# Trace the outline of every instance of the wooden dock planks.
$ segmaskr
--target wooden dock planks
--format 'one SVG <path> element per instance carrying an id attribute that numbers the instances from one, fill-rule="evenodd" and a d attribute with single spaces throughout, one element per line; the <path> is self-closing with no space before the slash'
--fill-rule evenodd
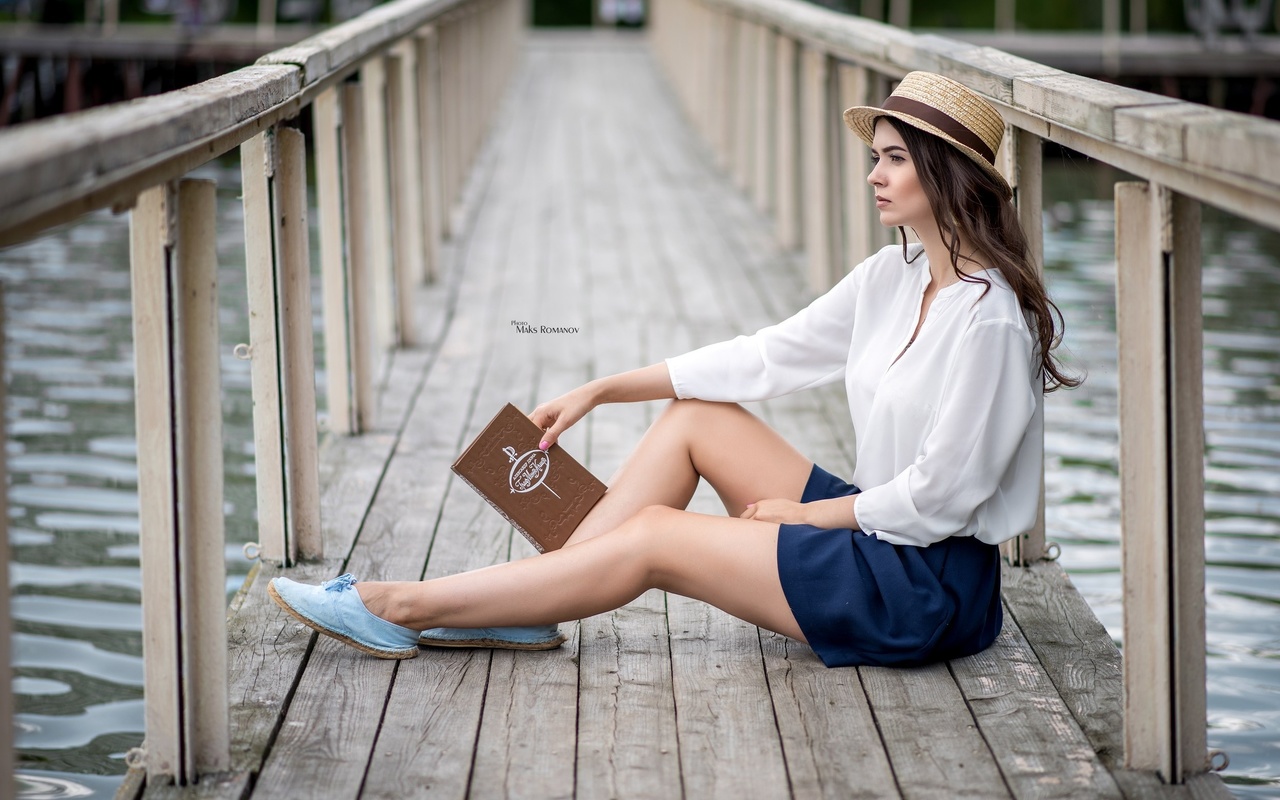
<path id="1" fill-rule="evenodd" d="M 826 669 L 807 647 L 742 623 L 700 603 L 651 591 L 621 610 L 563 626 L 571 641 L 547 653 L 424 650 L 412 661 L 382 663 L 300 628 L 264 599 L 265 566 L 232 613 L 233 733 L 241 779 L 221 794 L 206 786 L 199 796 L 237 796 L 257 771 L 251 797 L 932 797 L 1176 796 L 1144 774 L 1112 774 L 1119 656 L 1078 596 L 1049 566 L 1012 574 L 1005 587 L 1009 612 L 1000 641 L 983 655 L 919 669 Z M 368 578 L 430 578 L 530 554 L 523 540 L 447 469 L 450 462 L 503 401 L 534 406 L 596 376 L 637 366 L 782 319 L 812 298 L 794 254 L 778 250 L 766 221 L 708 165 L 636 40 L 576 45 L 560 34 L 551 47 L 532 35 L 525 70 L 472 177 L 468 215 L 442 258 L 442 285 L 422 289 L 423 319 L 435 322 L 429 346 L 395 353 L 383 389 L 382 428 L 361 438 L 330 440 L 322 456 L 326 553 L 351 556 L 289 571 L 312 581 L 346 568 Z M 852 463 L 851 431 L 839 386 L 752 406 L 812 459 L 847 476 Z M 638 404 L 598 408 L 564 440 L 603 479 L 612 474 L 662 406 Z M 582 327 L 580 334 L 516 334 L 510 320 Z M 724 513 L 705 484 L 690 509 Z M 153 794 L 195 796 L 193 792 L 155 788 Z"/>

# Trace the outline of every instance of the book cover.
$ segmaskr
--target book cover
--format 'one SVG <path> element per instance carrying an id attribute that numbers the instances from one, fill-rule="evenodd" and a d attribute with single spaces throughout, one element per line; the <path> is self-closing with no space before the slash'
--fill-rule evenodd
<path id="1" fill-rule="evenodd" d="M 543 432 L 513 404 L 507 403 L 452 465 L 453 471 L 495 508 L 542 553 L 559 549 L 592 507 L 604 494 L 607 487 L 556 443 L 545 451 L 539 448 Z"/>

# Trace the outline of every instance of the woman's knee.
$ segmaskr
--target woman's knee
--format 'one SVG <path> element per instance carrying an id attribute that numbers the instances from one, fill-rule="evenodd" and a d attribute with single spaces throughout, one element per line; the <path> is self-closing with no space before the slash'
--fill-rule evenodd
<path id="1" fill-rule="evenodd" d="M 676 399 L 670 400 L 663 410 L 660 419 L 666 419 L 689 423 L 705 422 L 708 418 L 729 413 L 735 410 L 741 410 L 741 406 L 736 403 L 732 403 L 709 401 L 692 399 Z"/>

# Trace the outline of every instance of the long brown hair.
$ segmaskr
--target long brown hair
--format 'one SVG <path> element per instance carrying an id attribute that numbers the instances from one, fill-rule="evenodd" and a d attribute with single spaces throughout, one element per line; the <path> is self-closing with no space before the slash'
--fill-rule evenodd
<path id="1" fill-rule="evenodd" d="M 927 196 L 943 242 L 948 248 L 952 266 L 959 280 L 986 285 L 989 292 L 991 283 L 982 277 L 966 275 L 960 268 L 960 242 L 965 242 L 987 261 L 987 266 L 998 268 L 1028 316 L 1037 336 L 1044 391 L 1051 392 L 1061 387 L 1071 388 L 1080 385 L 1080 379 L 1067 374 L 1053 351 L 1060 344 L 1063 326 L 1062 313 L 1049 297 L 1031 256 L 1028 242 L 1013 204 L 1005 199 L 1005 191 L 992 176 L 941 138 L 886 116 L 877 118 L 886 120 L 898 131 L 915 163 L 917 176 Z M 907 256 L 905 231 L 901 226 L 904 260 Z"/>

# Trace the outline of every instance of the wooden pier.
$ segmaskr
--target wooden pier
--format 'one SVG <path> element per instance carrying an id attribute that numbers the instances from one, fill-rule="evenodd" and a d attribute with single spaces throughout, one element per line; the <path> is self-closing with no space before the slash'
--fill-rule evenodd
<path id="1" fill-rule="evenodd" d="M 1224 798 L 1205 746 L 1203 452 L 1199 221 L 1202 204 L 1280 227 L 1280 124 L 1097 82 L 983 46 L 908 31 L 789 0 L 656 0 L 647 34 L 529 32 L 518 0 L 395 0 L 233 72 L 182 90 L 0 133 L 0 247 L 101 208 L 130 209 L 147 736 L 120 797 L 1007 797 Z M 997 164 L 1010 181 L 1034 258 L 1041 258 L 1042 143 L 1064 145 L 1136 176 L 1116 187 L 1124 659 L 1048 553 L 1043 523 L 1004 545 L 1006 628 L 985 653 L 922 669 L 825 669 L 808 649 L 678 597 L 650 593 L 620 611 L 567 625 L 569 644 L 547 653 L 425 651 L 409 662 L 373 660 L 297 624 L 266 600 L 265 583 L 279 573 L 314 582 L 350 570 L 365 579 L 419 580 L 533 554 L 447 466 L 504 402 L 529 408 L 578 384 L 782 320 L 890 239 L 867 202 L 868 151 L 839 124 L 843 107 L 882 101 L 894 81 L 915 68 L 943 72 L 977 89 L 1000 108 L 1010 129 Z M 221 459 L 215 245 L 211 182 L 187 178 L 193 169 L 237 147 L 241 156 L 250 334 L 239 354 L 252 360 L 260 565 L 224 615 Z M 818 463 L 847 476 L 853 452 L 845 399 L 831 386 L 752 408 Z M 651 404 L 600 407 L 563 439 L 602 478 L 612 474 L 660 408 Z M 328 431 L 317 437 L 306 174 L 315 172 Z M 719 513 L 705 487 L 691 508 Z"/>
<path id="2" fill-rule="evenodd" d="M 622 610 L 564 626 L 569 643 L 547 653 L 428 650 L 405 662 L 378 661 L 298 624 L 266 598 L 266 582 L 278 573 L 315 581 L 347 570 L 367 579 L 414 580 L 529 556 L 533 549 L 448 469 L 453 459 L 505 401 L 530 407 L 597 375 L 640 365 L 779 320 L 812 298 L 796 255 L 777 244 L 770 223 L 712 167 L 637 36 L 531 33 L 524 63 L 470 182 L 455 237 L 443 253 L 441 281 L 414 295 L 424 344 L 395 351 L 387 365 L 374 429 L 359 438 L 329 438 L 320 460 L 325 564 L 256 569 L 230 616 L 232 775 L 201 781 L 199 797 L 521 797 L 546 798 L 1227 797 L 1216 775 L 1168 788 L 1151 773 L 1121 769 L 1121 674 L 1118 651 L 1060 569 L 1051 563 L 1006 571 L 1006 627 L 995 645 L 979 655 L 921 669 L 825 669 L 809 648 L 680 597 L 650 592 Z M 762 403 L 753 409 L 820 464 L 849 475 L 853 433 L 839 386 Z M 601 406 L 565 437 L 564 444 L 607 479 L 659 409 L 657 404 Z M 580 329 L 577 334 L 521 334 L 511 322 Z M 704 484 L 691 508 L 724 513 Z M 145 797 L 182 796 L 174 787 L 152 786 Z"/>

